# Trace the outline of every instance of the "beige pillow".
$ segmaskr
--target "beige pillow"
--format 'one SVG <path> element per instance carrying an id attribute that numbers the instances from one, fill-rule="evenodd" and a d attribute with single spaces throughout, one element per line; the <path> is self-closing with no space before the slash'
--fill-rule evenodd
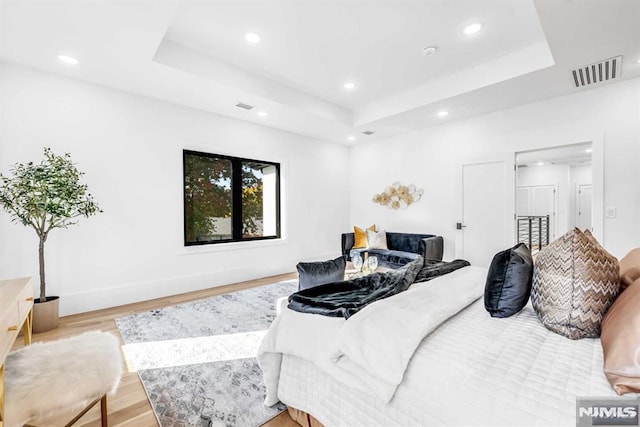
<path id="1" fill-rule="evenodd" d="M 640 277 L 640 248 L 636 248 L 628 253 L 625 257 L 621 259 L 619 264 L 620 268 L 620 280 L 621 292 L 625 289 L 632 283 Z"/>
<path id="2" fill-rule="evenodd" d="M 386 231 L 384 230 L 377 231 L 367 230 L 367 237 L 368 249 L 381 249 L 388 250 L 387 243 Z"/>
<path id="3" fill-rule="evenodd" d="M 631 284 L 616 300 L 610 308 L 602 323 L 601 341 L 604 355 L 604 372 L 609 382 L 618 394 L 640 392 L 640 278 Z"/>
<path id="4" fill-rule="evenodd" d="M 575 228 L 553 242 L 538 253 L 534 265 L 534 273 L 531 298 L 533 307 L 544 326 L 553 331 L 570 339 L 593 338 L 599 336 L 602 319 L 619 292 L 619 269 L 617 259 L 607 252 L 589 232 L 582 232 Z"/>

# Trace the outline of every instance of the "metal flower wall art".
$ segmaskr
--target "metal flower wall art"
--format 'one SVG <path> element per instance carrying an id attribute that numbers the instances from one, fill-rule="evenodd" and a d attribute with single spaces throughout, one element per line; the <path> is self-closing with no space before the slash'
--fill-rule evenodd
<path id="1" fill-rule="evenodd" d="M 379 204 L 390 208 L 396 210 L 407 207 L 413 203 L 419 201 L 424 191 L 423 189 L 418 189 L 412 184 L 407 186 L 402 185 L 398 182 L 394 182 L 392 185 L 385 188 L 384 192 L 374 195 L 372 201 Z"/>

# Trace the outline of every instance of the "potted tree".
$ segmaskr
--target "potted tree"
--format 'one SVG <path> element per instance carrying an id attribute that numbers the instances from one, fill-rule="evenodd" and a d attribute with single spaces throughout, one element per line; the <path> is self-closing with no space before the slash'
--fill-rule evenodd
<path id="1" fill-rule="evenodd" d="M 37 164 L 31 162 L 24 164 L 15 164 L 9 176 L 0 175 L 0 204 L 9 214 L 12 221 L 33 228 L 39 239 L 39 263 L 40 297 L 34 301 L 33 332 L 43 332 L 57 327 L 59 319 L 59 296 L 46 296 L 44 245 L 51 230 L 55 228 L 64 228 L 77 223 L 78 217 L 88 217 L 101 211 L 89 193 L 87 185 L 80 182 L 82 174 L 71 160 L 70 154 L 56 155 L 48 148 L 44 148 L 44 160 Z"/>

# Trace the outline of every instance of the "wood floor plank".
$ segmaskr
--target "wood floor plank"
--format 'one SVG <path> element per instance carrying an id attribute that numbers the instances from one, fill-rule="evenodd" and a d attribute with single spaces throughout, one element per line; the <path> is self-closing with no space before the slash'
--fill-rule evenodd
<path id="1" fill-rule="evenodd" d="M 292 419 L 289 415 L 287 411 L 282 413 L 263 424 L 262 427 L 300 427 L 300 425 Z"/>
<path id="2" fill-rule="evenodd" d="M 182 303 L 286 280 L 294 279 L 298 276 L 294 273 L 281 275 L 243 282 L 162 298 L 116 307 L 85 313 L 68 316 L 61 318 L 59 327 L 55 330 L 33 335 L 33 342 L 56 340 L 80 334 L 84 332 L 100 330 L 110 332 L 119 337 L 119 333 L 114 319 L 120 317 Z M 137 373 L 124 370 L 118 390 L 115 395 L 108 399 L 109 427 L 158 427 L 155 415 Z M 100 408 L 99 404 L 84 415 L 75 425 L 85 427 L 100 427 Z M 265 427 L 299 427 L 286 411 L 265 424 Z M 68 419 L 52 420 L 50 427 L 64 425 Z M 14 350 L 24 346 L 22 339 L 17 339 Z"/>

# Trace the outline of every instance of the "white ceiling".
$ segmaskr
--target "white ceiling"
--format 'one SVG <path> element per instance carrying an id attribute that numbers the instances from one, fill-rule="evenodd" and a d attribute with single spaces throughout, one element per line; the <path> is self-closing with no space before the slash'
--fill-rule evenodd
<path id="1" fill-rule="evenodd" d="M 180 7 L 164 38 L 197 50 L 209 56 L 272 79 L 290 87 L 348 108 L 354 109 L 376 100 L 499 58 L 510 53 L 546 41 L 531 0 L 457 0 L 453 2 L 438 1 L 358 0 L 320 1 L 290 1 L 222 0 L 213 2 L 189 2 Z M 472 38 L 462 33 L 464 26 L 477 21 L 484 23 L 485 31 Z M 243 36 L 248 32 L 258 33 L 262 39 L 259 45 L 249 45 Z M 426 57 L 421 53 L 424 46 L 437 45 L 439 54 Z M 345 91 L 342 84 L 347 81 L 356 82 L 357 90 Z"/>
<path id="2" fill-rule="evenodd" d="M 348 143 L 347 136 L 357 136 L 356 143 L 465 118 L 558 95 L 590 90 L 574 87 L 570 69 L 623 54 L 622 80 L 640 76 L 640 0 L 393 0 L 173 0 L 0 0 L 0 60 L 112 87 L 335 142 Z M 463 35 L 462 29 L 471 22 L 481 22 L 484 29 L 472 36 Z M 77 57 L 81 64 L 73 67 L 61 63 L 55 58 L 62 53 Z M 261 42 L 251 46 L 243 36 L 250 31 L 260 35 Z M 423 46 L 437 45 L 437 54 L 426 57 L 421 54 Z M 257 106 L 250 112 L 235 107 L 237 101 Z M 352 92 L 342 88 L 347 80 L 357 84 Z M 437 111 L 449 110 L 447 118 L 437 118 Z M 365 129 L 376 132 L 371 137 L 360 134 Z M 256 110 L 268 112 L 267 118 L 255 115 Z"/>

